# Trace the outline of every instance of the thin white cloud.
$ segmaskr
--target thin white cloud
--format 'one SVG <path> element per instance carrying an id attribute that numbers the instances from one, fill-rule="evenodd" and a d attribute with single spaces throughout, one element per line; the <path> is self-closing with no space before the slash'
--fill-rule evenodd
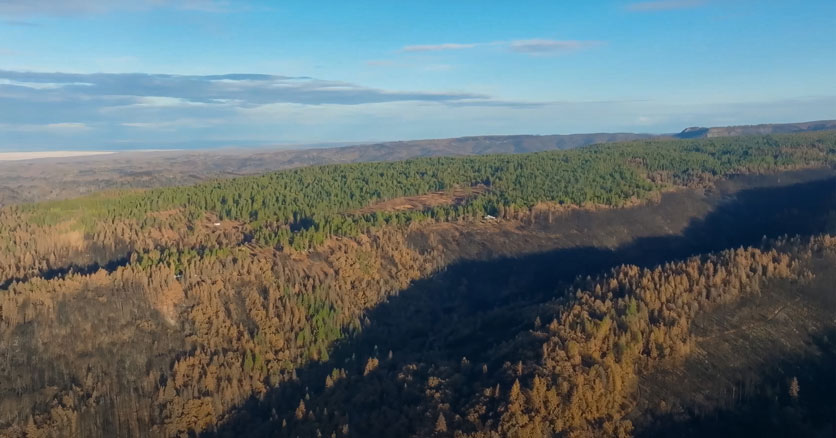
<path id="1" fill-rule="evenodd" d="M 170 120 L 163 120 L 144 122 L 124 122 L 120 123 L 121 126 L 131 128 L 147 130 L 173 130 L 188 127 L 194 128 L 201 127 L 209 127 L 223 124 L 225 119 L 219 118 L 206 118 L 204 119 L 184 117 Z"/>
<path id="2" fill-rule="evenodd" d="M 186 99 L 173 97 L 149 96 L 136 97 L 135 103 L 131 103 L 131 106 L 166 108 L 181 108 L 190 107 L 198 105 L 209 105 L 209 103 L 191 101 Z"/>
<path id="3" fill-rule="evenodd" d="M 84 123 L 74 122 L 65 122 L 63 123 L 52 123 L 45 125 L 46 129 L 54 130 L 71 131 L 82 131 L 92 129 L 91 127 Z"/>
<path id="4" fill-rule="evenodd" d="M 0 85 L 10 85 L 12 86 L 29 88 L 39 90 L 43 90 L 56 89 L 69 86 L 89 86 L 94 84 L 79 82 L 37 82 L 19 81 L 0 78 Z M 2 50 L 0 50 L 0 54 L 3 54 Z"/>
<path id="5" fill-rule="evenodd" d="M 708 0 L 660 0 L 658 1 L 648 1 L 631 3 L 626 6 L 627 10 L 638 12 L 647 12 L 671 10 L 694 8 L 705 5 Z"/>
<path id="6" fill-rule="evenodd" d="M 182 106 L 188 104 L 213 104 L 261 105 L 270 103 L 287 102 L 314 105 L 329 103 L 353 105 L 375 102 L 398 101 L 456 101 L 466 99 L 479 99 L 490 100 L 488 96 L 462 92 L 434 92 L 381 90 L 341 81 L 321 80 L 308 77 L 294 77 L 258 74 L 234 74 L 199 76 L 133 73 L 129 74 L 85 74 L 29 72 L 0 70 L 0 97 L 13 97 L 30 103 L 39 102 L 60 102 L 66 105 L 105 99 L 123 99 L 129 104 L 152 106 Z"/>
<path id="7" fill-rule="evenodd" d="M 277 120 L 253 122 L 239 115 L 251 110 L 275 107 L 288 108 L 292 116 L 296 110 L 321 116 L 317 120 L 320 126 L 330 125 L 331 120 L 323 115 L 322 109 L 348 114 L 362 114 L 367 108 L 394 105 L 402 108 L 425 104 L 448 108 L 502 107 L 509 108 L 527 108 L 531 104 L 498 100 L 487 95 L 467 92 L 409 91 L 377 89 L 346 82 L 311 78 L 254 74 L 234 74 L 197 76 L 154 74 L 105 74 L 44 73 L 0 70 L 0 132 L 8 133 L 0 143 L 0 149 L 11 147 L 18 143 L 41 144 L 66 140 L 76 146 L 90 140 L 103 143 L 131 137 L 156 142 L 187 141 L 193 136 L 205 138 L 204 130 L 210 130 L 215 135 L 226 135 L 222 127 L 237 126 L 240 135 L 250 135 L 250 129 L 256 126 L 263 136 L 276 135 L 272 125 L 281 123 Z M 430 68 L 443 70 L 446 66 L 438 63 Z M 165 137 L 175 133 L 178 139 Z"/>
<path id="8" fill-rule="evenodd" d="M 528 39 L 526 40 L 519 40 L 499 41 L 480 43 L 451 43 L 420 45 L 412 45 L 406 46 L 400 49 L 401 52 L 432 52 L 469 49 L 490 46 L 504 47 L 513 52 L 531 55 L 540 55 L 566 53 L 593 47 L 603 44 L 599 41 L 569 40 L 537 39 Z"/>
<path id="9" fill-rule="evenodd" d="M 68 133 L 89 131 L 94 128 L 85 123 L 77 122 L 60 122 L 58 123 L 47 123 L 39 124 L 35 123 L 21 124 L 0 124 L 0 129 L 8 131 L 27 132 L 53 132 Z"/>
<path id="10" fill-rule="evenodd" d="M 532 39 L 528 40 L 521 40 L 511 41 L 508 45 L 509 49 L 515 52 L 535 55 L 558 54 L 571 52 L 599 46 L 603 43 L 599 41 L 558 40 L 538 39 Z"/>

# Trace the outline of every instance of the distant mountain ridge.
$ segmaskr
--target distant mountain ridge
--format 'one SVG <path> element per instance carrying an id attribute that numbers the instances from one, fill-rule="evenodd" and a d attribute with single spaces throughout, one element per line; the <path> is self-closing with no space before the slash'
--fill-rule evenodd
<path id="1" fill-rule="evenodd" d="M 808 122 L 777 124 L 769 124 L 749 125 L 707 128 L 703 127 L 690 127 L 685 129 L 678 134 L 673 137 L 684 139 L 695 138 L 705 138 L 735 136 L 750 135 L 758 135 L 781 134 L 836 129 L 836 120 L 821 120 Z"/>
<path id="2" fill-rule="evenodd" d="M 218 149 L 141 152 L 119 152 L 108 155 L 48 158 L 17 161 L 0 161 L 0 206 L 4 205 L 53 199 L 64 199 L 98 191 L 119 188 L 147 188 L 193 184 L 212 179 L 258 174 L 285 169 L 316 165 L 384 161 L 396 161 L 422 157 L 429 157 L 526 153 L 577 148 L 594 144 L 656 139 L 717 137 L 739 135 L 787 133 L 836 129 L 836 119 L 813 122 L 706 128 L 698 127 L 688 128 L 677 134 L 602 133 L 558 135 L 500 135 L 385 142 L 334 147 L 315 147 L 303 149 Z"/>
<path id="3" fill-rule="evenodd" d="M 603 133 L 538 135 L 498 135 L 384 142 L 337 147 L 302 149 L 283 151 L 257 151 L 252 155 L 259 158 L 249 162 L 256 168 L 238 168 L 237 172 L 251 173 L 266 165 L 281 168 L 325 164 L 376 161 L 393 161 L 421 157 L 527 153 L 551 150 L 564 150 L 596 144 L 663 138 L 695 138 L 790 133 L 836 129 L 836 119 L 810 122 L 703 128 L 699 127 L 687 128 L 678 134 Z"/>

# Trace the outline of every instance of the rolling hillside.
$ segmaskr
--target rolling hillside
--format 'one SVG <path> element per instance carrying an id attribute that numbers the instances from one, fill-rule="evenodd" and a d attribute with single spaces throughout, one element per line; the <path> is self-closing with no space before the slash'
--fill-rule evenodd
<path id="1" fill-rule="evenodd" d="M 640 141 L 565 151 L 318 166 L 179 187 L 106 192 L 82 198 L 6 207 L 0 210 L 0 406 L 0 437 L 190 436 L 437 436 L 441 437 L 620 436 L 703 430 L 728 412 L 747 412 L 775 391 L 789 395 L 785 380 L 795 378 L 802 389 L 769 405 L 788 416 L 784 422 L 815 433 L 827 430 L 833 392 L 810 390 L 827 384 L 819 372 L 833 350 L 820 340 L 835 323 L 827 282 L 836 254 L 836 135 L 825 133 L 718 139 Z M 716 338 L 744 344 L 751 338 L 763 347 L 737 350 L 741 363 L 690 364 L 723 346 Z M 672 375 L 686 387 L 701 387 L 704 373 L 727 377 L 707 386 L 705 398 L 665 390 Z M 746 386 L 765 381 L 763 388 L 729 399 L 724 392 L 740 386 L 740 369 L 748 369 Z M 784 313 L 800 318 L 791 336 L 768 324 Z M 767 330 L 760 338 L 735 337 L 754 324 Z M 754 366 L 767 357 L 776 364 L 799 363 L 797 367 Z"/>
<path id="2" fill-rule="evenodd" d="M 0 205 L 56 199 L 65 199 L 98 191 L 119 188 L 150 188 L 193 184 L 208 180 L 258 174 L 277 170 L 324 164 L 393 161 L 422 157 L 429 157 L 524 153 L 575 148 L 587 145 L 648 139 L 665 140 L 673 136 L 623 133 L 599 134 L 488 136 L 393 142 L 324 148 L 269 150 L 259 149 L 150 152 L 126 152 L 100 156 L 57 158 L 24 161 L 0 162 Z M 710 128 L 711 136 L 747 135 L 836 129 L 836 122 L 827 121 L 782 125 L 764 125 L 757 127 Z M 708 136 L 709 128 L 689 128 L 677 136 L 687 138 Z"/>

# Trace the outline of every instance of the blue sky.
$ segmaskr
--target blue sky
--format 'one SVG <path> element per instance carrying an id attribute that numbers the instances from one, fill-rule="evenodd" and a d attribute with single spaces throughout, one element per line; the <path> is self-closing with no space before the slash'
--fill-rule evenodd
<path id="1" fill-rule="evenodd" d="M 496 134 L 543 134 L 611 131 L 674 132 L 686 127 L 836 119 L 836 0 L 776 1 L 763 0 L 561 1 L 317 1 L 109 0 L 0 0 L 0 150 L 107 149 L 354 142 Z"/>

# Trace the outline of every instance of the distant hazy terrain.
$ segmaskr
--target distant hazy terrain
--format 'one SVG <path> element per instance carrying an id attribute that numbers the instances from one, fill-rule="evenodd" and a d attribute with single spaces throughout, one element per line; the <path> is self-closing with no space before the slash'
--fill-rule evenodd
<path id="1" fill-rule="evenodd" d="M 80 157 L 102 155 L 112 154 L 114 152 L 104 151 L 41 151 L 39 152 L 0 152 L 0 162 L 7 161 L 15 161 L 39 159 L 52 158 L 57 158 Z"/>
<path id="2" fill-rule="evenodd" d="M 836 129 L 836 120 L 824 120 L 819 121 L 795 123 L 777 124 L 768 124 L 737 126 L 705 128 L 703 127 L 695 127 L 687 128 L 675 136 L 679 138 L 706 138 L 747 135 L 760 135 L 779 134 Z"/>
<path id="3" fill-rule="evenodd" d="M 663 135 L 620 133 L 594 133 L 590 134 L 481 136 L 441 139 L 385 142 L 372 144 L 322 148 L 280 150 L 274 149 L 221 149 L 193 151 L 122 152 L 105 155 L 76 156 L 66 155 L 57 157 L 19 161 L 0 161 L 0 205 L 55 199 L 63 199 L 103 190 L 126 188 L 148 188 L 191 184 L 212 179 L 264 173 L 269 171 L 313 165 L 400 160 L 421 157 L 524 153 L 575 148 L 592 144 L 672 137 L 689 138 L 812 131 L 826 129 L 836 129 L 836 120 L 803 123 L 711 128 L 689 128 L 677 135 Z M 36 152 L 31 158 L 41 158 Z"/>

